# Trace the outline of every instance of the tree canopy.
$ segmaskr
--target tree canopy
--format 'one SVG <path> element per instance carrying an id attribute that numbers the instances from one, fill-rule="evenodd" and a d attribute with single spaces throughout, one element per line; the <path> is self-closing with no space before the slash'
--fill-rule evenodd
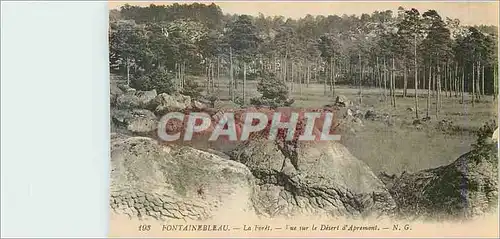
<path id="1" fill-rule="evenodd" d="M 232 54 L 237 66 L 244 61 L 252 72 L 260 68 L 276 69 L 285 66 L 283 60 L 314 66 L 310 71 L 319 72 L 320 77 L 327 78 L 325 71 L 332 65 L 331 60 L 335 61 L 341 74 L 353 76 L 359 71 L 375 72 L 380 70 L 380 64 L 395 59 L 395 69 L 410 69 L 416 61 L 424 63 L 415 66 L 423 69 L 435 65 L 446 64 L 450 62 L 459 64 L 465 71 L 466 76 L 471 75 L 471 64 L 480 64 L 485 67 L 487 72 L 491 72 L 497 65 L 497 31 L 495 26 L 462 26 L 458 19 L 443 19 L 436 10 L 431 10 L 421 13 L 416 9 L 407 9 L 401 8 L 396 12 L 385 10 L 362 14 L 361 16 L 351 15 L 305 16 L 298 19 L 294 19 L 278 16 L 224 14 L 218 5 L 213 3 L 208 5 L 200 3 L 186 4 L 175 3 L 167 6 L 152 4 L 146 7 L 126 5 L 110 12 L 110 59 L 113 70 L 123 73 L 128 65 L 131 75 L 160 68 L 173 72 L 178 71 L 179 64 L 183 64 L 190 75 L 203 75 L 206 68 L 212 62 L 218 61 L 221 67 L 227 69 Z M 492 74 L 487 73 L 486 83 L 493 81 Z M 493 92 L 491 84 L 487 84 L 486 91 Z M 370 81 L 371 77 L 362 84 L 377 84 Z M 398 76 L 406 73 L 397 70 Z M 361 69 L 353 67 L 362 64 Z M 347 84 L 355 83 L 348 80 Z"/>

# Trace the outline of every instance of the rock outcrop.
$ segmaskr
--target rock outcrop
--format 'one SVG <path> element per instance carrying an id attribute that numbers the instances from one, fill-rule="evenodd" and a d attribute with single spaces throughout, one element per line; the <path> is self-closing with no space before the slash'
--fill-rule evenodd
<path id="1" fill-rule="evenodd" d="M 113 132 L 136 136 L 144 136 L 155 137 L 160 117 L 166 113 L 174 111 L 179 112 L 186 110 L 196 110 L 200 111 L 206 109 L 207 105 L 198 101 L 192 101 L 190 97 L 176 93 L 171 95 L 164 93 L 157 95 L 156 90 L 146 91 L 140 91 L 123 84 L 112 83 L 110 92 L 111 112 L 111 127 Z"/>
<path id="2" fill-rule="evenodd" d="M 123 110 L 113 109 L 111 111 L 111 118 L 113 127 L 119 131 L 123 132 L 127 132 L 133 135 L 141 135 L 143 136 L 154 135 L 155 132 L 158 126 L 158 120 L 154 113 L 148 110 L 142 109 L 127 109 Z"/>
<path id="3" fill-rule="evenodd" d="M 399 176 L 382 175 L 377 178 L 366 164 L 354 157 L 344 146 L 337 142 L 321 142 L 273 141 L 257 138 L 244 143 L 224 140 L 208 142 L 208 137 L 213 127 L 204 134 L 196 135 L 191 141 L 178 144 L 161 144 L 154 139 L 158 124 L 158 118 L 167 112 L 180 111 L 201 111 L 209 113 L 215 121 L 226 112 L 235 112 L 237 116 L 237 132 L 241 131 L 241 117 L 243 112 L 256 111 L 272 113 L 272 109 L 239 109 L 230 105 L 212 108 L 200 101 L 193 101 L 190 97 L 178 94 L 169 95 L 164 93 L 157 95 L 156 91 L 138 91 L 129 87 L 111 87 L 111 121 L 113 130 L 124 134 L 111 134 L 111 208 L 115 213 L 128 215 L 133 218 L 163 220 L 202 220 L 220 217 L 227 217 L 228 213 L 242 217 L 252 216 L 281 217 L 308 216 L 334 218 L 361 218 L 399 215 L 408 218 L 470 218 L 496 209 L 498 193 L 497 171 L 498 159 L 496 144 L 485 145 L 463 155 L 450 165 Z M 363 125 L 361 119 L 387 121 L 388 116 L 369 110 L 364 114 L 359 110 L 351 107 L 352 103 L 345 96 L 338 96 L 334 105 L 326 107 L 336 112 L 338 129 L 351 132 Z M 184 121 L 168 124 L 174 129 L 183 131 Z M 498 129 L 488 141 L 496 142 L 498 138 Z M 448 123 L 444 121 L 440 126 L 450 128 Z M 291 111 L 280 109 L 285 113 Z"/>
<path id="4" fill-rule="evenodd" d="M 123 94 L 117 96 L 116 101 L 116 107 L 119 109 L 148 109 L 154 101 L 157 96 L 156 90 L 146 91 L 137 91 L 131 88 Z"/>
<path id="5" fill-rule="evenodd" d="M 113 134 L 111 138 L 111 191 L 110 206 L 115 213 L 128 215 L 134 218 L 164 220 L 201 220 L 225 216 L 229 213 L 243 215 L 255 215 L 252 200 L 254 193 L 254 179 L 248 168 L 241 164 L 212 154 L 184 146 L 174 145 L 159 145 L 155 140 L 144 137 L 130 137 L 122 135 Z"/>
<path id="6" fill-rule="evenodd" d="M 169 112 L 181 111 L 185 109 L 189 109 L 193 106 L 192 105 L 191 97 L 180 94 L 175 94 L 171 95 L 164 93 L 162 93 L 157 96 L 154 100 L 154 106 L 153 106 L 155 114 L 162 116 L 163 115 L 168 112 Z"/>
<path id="7" fill-rule="evenodd" d="M 380 175 L 398 205 L 399 215 L 406 218 L 420 218 L 432 220 L 466 218 L 470 218 L 490 212 L 497 208 L 498 200 L 498 156 L 496 144 L 489 144 L 473 150 L 461 156 L 455 161 L 448 165 L 436 168 L 424 170 L 414 173 L 404 173 L 400 176 Z"/>
<path id="8" fill-rule="evenodd" d="M 340 107 L 349 107 L 351 104 L 351 102 L 346 96 L 342 95 L 338 95 L 335 100 L 335 104 L 333 105 Z"/>
<path id="9" fill-rule="evenodd" d="M 341 217 L 353 218 L 372 217 L 391 215 L 395 208 L 395 203 L 383 184 L 372 172 L 366 164 L 352 156 L 345 147 L 336 142 L 317 143 L 310 145 L 301 145 L 296 148 L 286 148 L 273 141 L 260 140 L 262 141 L 249 141 L 239 147 L 230 154 L 231 159 L 243 163 L 251 170 L 257 181 L 259 192 L 255 203 L 255 207 L 259 214 L 270 217 L 316 216 L 332 218 Z"/>

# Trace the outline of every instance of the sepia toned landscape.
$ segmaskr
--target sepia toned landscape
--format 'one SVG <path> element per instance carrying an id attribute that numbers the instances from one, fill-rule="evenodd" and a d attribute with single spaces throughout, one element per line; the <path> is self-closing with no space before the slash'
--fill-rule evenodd
<path id="1" fill-rule="evenodd" d="M 378 10 L 354 11 L 361 3 L 349 3 L 352 9 L 331 7 L 333 12 L 326 14 L 321 10 L 300 15 L 301 3 L 265 3 L 260 14 L 245 13 L 245 3 L 227 2 L 129 4 L 113 2 L 109 15 L 111 163 L 110 209 L 113 217 L 170 225 L 191 222 L 202 223 L 215 220 L 224 225 L 247 219 L 253 222 L 275 220 L 317 220 L 334 223 L 338 220 L 437 223 L 471 223 L 486 216 L 498 216 L 498 3 L 440 3 L 436 9 L 422 7 L 424 3 L 382 4 Z M 256 137 L 243 141 L 208 140 L 202 132 L 190 141 L 162 142 L 157 134 L 160 118 L 168 112 L 206 112 L 215 120 L 229 112 L 241 115 L 248 111 L 281 112 L 286 110 L 332 112 L 335 116 L 335 131 L 342 136 L 340 141 L 312 142 L 272 140 Z M 467 8 L 482 9 L 496 6 L 497 10 L 484 13 L 490 17 L 461 14 Z M 499 229 L 497 221 L 489 223 L 488 231 Z M 190 126 L 180 121 L 172 127 L 181 129 Z M 459 18 L 449 17 L 450 10 L 455 8 Z M 234 224 L 231 230 L 243 230 L 243 226 Z M 270 14 L 269 7 L 279 9 L 277 14 Z M 330 4 L 310 2 L 321 8 Z M 285 4 L 290 14 L 282 14 Z M 143 230 L 138 223 L 132 230 Z M 244 124 L 237 118 L 238 129 Z M 259 4 L 250 7 L 257 12 Z"/>

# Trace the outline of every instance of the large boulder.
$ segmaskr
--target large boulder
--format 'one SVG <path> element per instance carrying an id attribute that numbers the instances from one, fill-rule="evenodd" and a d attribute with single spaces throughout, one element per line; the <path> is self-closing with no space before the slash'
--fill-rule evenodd
<path id="1" fill-rule="evenodd" d="M 180 94 L 173 94 L 171 95 L 164 93 L 157 95 L 154 101 L 154 110 L 155 114 L 159 115 L 163 115 L 168 112 L 181 111 L 185 109 L 190 109 L 192 105 L 191 98 L 187 96 Z"/>
<path id="2" fill-rule="evenodd" d="M 248 141 L 230 153 L 231 159 L 245 164 L 252 172 L 256 179 L 260 190 L 254 206 L 259 214 L 270 217 L 316 216 L 332 218 L 343 217 L 353 218 L 376 217 L 387 215 L 392 215 L 395 209 L 395 203 L 384 185 L 372 172 L 367 165 L 350 154 L 348 150 L 338 142 L 327 142 L 305 143 L 293 146 L 275 141 L 260 140 Z"/>
<path id="3" fill-rule="evenodd" d="M 498 202 L 498 156 L 496 143 L 489 145 L 484 145 L 480 148 L 475 149 L 461 156 L 451 164 L 436 168 L 424 170 L 414 173 L 404 173 L 398 177 L 398 176 L 381 175 L 393 197 L 397 202 L 399 210 L 401 216 L 407 218 L 420 218 L 437 220 L 442 219 L 454 219 L 473 218 L 496 210 Z"/>
<path id="4" fill-rule="evenodd" d="M 157 93 L 156 90 L 146 91 L 140 91 L 130 90 L 123 93 L 125 94 L 119 95 L 116 99 L 116 107 L 120 109 L 145 109 L 151 107 L 151 104 L 153 104 L 156 97 L 157 97 Z"/>
<path id="5" fill-rule="evenodd" d="M 209 103 L 196 100 L 193 100 L 191 104 L 191 106 L 193 109 L 197 109 L 200 110 L 205 109 L 210 107 L 210 104 Z"/>
<path id="6" fill-rule="evenodd" d="M 158 120 L 156 116 L 151 111 L 142 109 L 123 110 L 111 109 L 111 117 L 113 126 L 118 129 L 126 130 L 122 132 L 128 132 L 135 135 L 149 135 L 155 132 L 158 126 Z"/>
<path id="7" fill-rule="evenodd" d="M 334 105 L 340 107 L 348 107 L 352 104 L 351 103 L 347 97 L 343 95 L 338 95 L 335 100 L 335 101 Z"/>
<path id="8" fill-rule="evenodd" d="M 144 220 L 202 220 L 220 217 L 227 217 L 228 213 L 248 216 L 255 215 L 251 200 L 254 194 L 254 179 L 250 171 L 243 164 L 222 158 L 213 154 L 185 146 L 173 145 L 161 145 L 154 139 L 143 137 L 130 137 L 113 134 L 111 138 L 111 192 L 110 205 L 114 213 Z"/>

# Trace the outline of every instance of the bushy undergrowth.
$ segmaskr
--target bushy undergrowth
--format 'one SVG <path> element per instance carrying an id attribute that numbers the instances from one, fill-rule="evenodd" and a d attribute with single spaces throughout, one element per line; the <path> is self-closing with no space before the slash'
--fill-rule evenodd
<path id="1" fill-rule="evenodd" d="M 261 74 L 257 88 L 258 92 L 261 93 L 261 97 L 251 99 L 251 104 L 253 105 L 274 107 L 289 106 L 291 101 L 288 98 L 288 91 L 287 87 L 283 81 L 277 77 L 274 73 L 270 72 L 266 72 Z"/>
<path id="2" fill-rule="evenodd" d="M 199 99 L 202 95 L 203 90 L 202 88 L 196 81 L 192 80 L 186 80 L 185 84 L 183 88 L 180 93 L 184 95 L 192 97 L 190 98 L 192 99 Z"/>
<path id="3" fill-rule="evenodd" d="M 140 75 L 131 80 L 130 85 L 133 88 L 143 91 L 149 91 L 155 89 L 158 94 L 165 93 L 170 94 L 174 92 L 175 88 L 173 82 L 173 75 L 164 69 L 160 68 L 147 73 Z"/>
<path id="4" fill-rule="evenodd" d="M 492 136 L 498 125 L 496 120 L 491 120 L 487 122 L 476 132 L 477 139 L 475 144 L 473 144 L 473 148 L 478 149 L 476 148 L 481 148 L 485 146 L 488 146 L 492 144 L 496 144 L 497 143 L 492 140 Z"/>

